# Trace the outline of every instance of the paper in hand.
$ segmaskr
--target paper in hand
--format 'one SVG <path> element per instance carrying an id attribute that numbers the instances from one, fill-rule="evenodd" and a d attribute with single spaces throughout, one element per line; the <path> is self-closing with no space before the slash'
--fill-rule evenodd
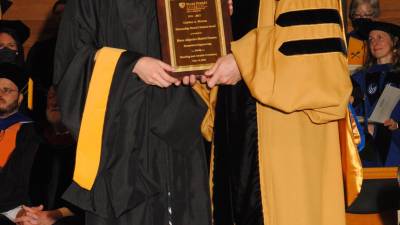
<path id="1" fill-rule="evenodd" d="M 400 99 L 400 89 L 389 85 L 387 85 L 379 98 L 377 103 L 369 119 L 369 122 L 384 123 L 385 120 L 390 119 L 391 114 L 394 108 Z"/>

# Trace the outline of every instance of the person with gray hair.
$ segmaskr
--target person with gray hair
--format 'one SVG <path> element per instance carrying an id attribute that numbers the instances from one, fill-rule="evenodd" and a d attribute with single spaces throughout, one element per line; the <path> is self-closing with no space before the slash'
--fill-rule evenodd
<path id="1" fill-rule="evenodd" d="M 377 18 L 380 14 L 380 9 L 379 0 L 353 0 L 350 5 L 350 19 L 366 18 L 371 19 Z"/>
<path id="2" fill-rule="evenodd" d="M 376 19 L 380 16 L 380 11 L 379 0 L 352 0 L 350 4 L 350 11 L 349 18 L 350 18 L 353 30 L 348 34 L 348 62 L 350 71 L 354 71 L 358 68 L 363 65 L 366 60 L 366 55 L 367 48 L 366 44 L 362 39 L 358 33 L 358 27 L 364 22 L 372 19 Z"/>

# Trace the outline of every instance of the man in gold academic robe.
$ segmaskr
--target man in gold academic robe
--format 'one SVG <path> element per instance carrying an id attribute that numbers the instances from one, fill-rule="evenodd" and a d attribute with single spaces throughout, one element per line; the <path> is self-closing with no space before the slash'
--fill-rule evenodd
<path id="1" fill-rule="evenodd" d="M 279 0 L 260 0 L 260 6 L 258 26 L 241 39 L 232 43 L 232 53 L 219 59 L 213 67 L 207 71 L 202 81 L 207 83 L 209 87 L 226 84 L 234 84 L 243 79 L 256 103 L 255 112 L 256 116 L 254 137 L 256 144 L 241 147 L 244 149 L 253 147 L 257 148 L 258 159 L 259 179 L 262 223 L 266 225 L 345 225 L 345 208 L 338 121 L 345 117 L 347 105 L 351 91 L 351 83 L 348 75 L 345 44 L 340 0 Z M 233 221 L 238 224 L 258 224 L 257 220 L 253 218 L 247 222 Z M 213 182 L 219 182 L 214 176 Z M 214 212 L 220 209 L 215 206 Z M 245 211 L 251 211 L 251 208 L 246 208 Z M 214 152 L 218 154 L 218 147 Z M 233 215 L 237 219 L 239 215 Z M 219 193 L 214 193 L 214 197 Z"/>

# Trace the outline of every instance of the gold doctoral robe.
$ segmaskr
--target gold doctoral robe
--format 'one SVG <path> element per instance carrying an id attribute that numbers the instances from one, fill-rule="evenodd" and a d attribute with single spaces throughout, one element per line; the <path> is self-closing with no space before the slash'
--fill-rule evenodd
<path id="1" fill-rule="evenodd" d="M 258 27 L 239 40 L 232 43 L 232 51 L 244 80 L 252 95 L 257 101 L 257 116 L 260 184 L 264 225 L 345 225 L 345 208 L 338 121 L 344 118 L 351 90 L 351 84 L 348 73 L 340 0 L 279 0 L 261 0 Z"/>

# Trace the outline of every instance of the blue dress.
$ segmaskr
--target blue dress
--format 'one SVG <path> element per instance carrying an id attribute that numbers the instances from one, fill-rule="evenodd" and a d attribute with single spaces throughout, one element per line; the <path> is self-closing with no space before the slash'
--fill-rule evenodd
<path id="1" fill-rule="evenodd" d="M 357 116 L 361 116 L 365 118 L 369 118 L 374 109 L 379 98 L 386 85 L 388 85 L 400 88 L 400 73 L 392 71 L 392 64 L 383 64 L 379 65 L 374 65 L 366 70 L 362 70 L 354 74 L 352 77 L 354 88 L 353 93 L 357 92 L 361 93 L 362 99 L 355 99 L 355 103 L 353 103 Z M 400 166 L 400 128 L 392 132 L 381 124 L 376 124 L 373 135 L 369 135 L 366 128 L 364 129 L 367 137 L 367 145 L 360 153 L 362 161 L 364 167 L 383 167 Z M 398 102 L 390 117 L 396 121 L 400 121 L 400 105 Z M 365 127 L 367 127 L 367 120 L 365 120 Z"/>

